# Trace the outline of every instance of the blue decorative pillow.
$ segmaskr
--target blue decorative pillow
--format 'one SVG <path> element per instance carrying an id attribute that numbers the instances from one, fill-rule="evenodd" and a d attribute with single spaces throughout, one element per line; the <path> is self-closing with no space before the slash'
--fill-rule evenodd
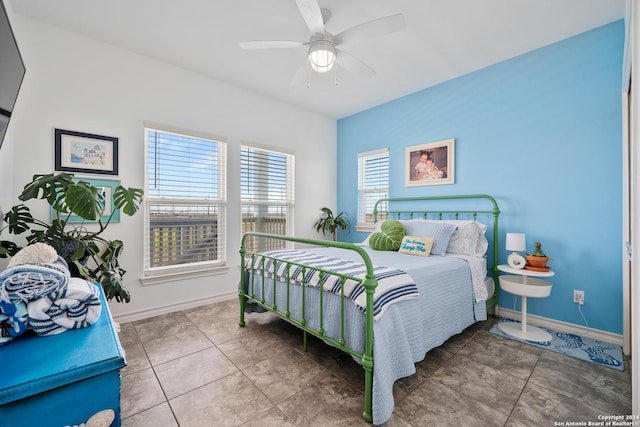
<path id="1" fill-rule="evenodd" d="M 405 234 L 410 236 L 423 237 L 430 237 L 435 240 L 431 249 L 431 255 L 445 255 L 446 253 L 449 242 L 453 234 L 456 230 L 457 226 L 452 224 L 435 222 L 426 222 L 418 220 L 412 220 L 408 221 L 401 221 L 405 228 Z"/>

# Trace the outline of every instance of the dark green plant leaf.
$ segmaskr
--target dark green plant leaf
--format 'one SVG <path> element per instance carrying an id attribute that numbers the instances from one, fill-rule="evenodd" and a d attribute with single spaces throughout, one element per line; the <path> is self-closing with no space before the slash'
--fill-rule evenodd
<path id="1" fill-rule="evenodd" d="M 117 186 L 113 195 L 113 199 L 114 207 L 118 209 L 122 209 L 122 212 L 130 216 L 136 213 L 142 201 L 144 192 L 142 189 L 134 188 L 130 188 L 126 189 L 121 186 Z"/>
<path id="2" fill-rule="evenodd" d="M 91 271 L 87 268 L 85 264 L 79 261 L 72 261 L 72 265 L 77 269 L 78 273 L 79 276 L 85 278 L 85 280 L 95 280 Z"/>
<path id="3" fill-rule="evenodd" d="M 65 212 L 62 209 L 61 192 L 73 183 L 72 179 L 74 175 L 66 173 L 56 174 L 34 175 L 33 180 L 24 187 L 23 191 L 19 197 L 20 200 L 25 201 L 36 198 L 45 199 L 55 209 L 61 212 Z"/>
<path id="4" fill-rule="evenodd" d="M 95 240 L 83 240 L 83 241 L 85 248 L 86 253 L 90 256 L 97 256 L 100 252 L 100 248 L 96 242 Z"/>
<path id="5" fill-rule="evenodd" d="M 84 260 L 87 257 L 85 245 L 82 242 L 76 241 L 73 242 L 78 244 L 75 245 L 75 249 L 74 251 L 70 257 L 70 260 L 73 262 Z"/>
<path id="6" fill-rule="evenodd" d="M 96 221 L 101 218 L 105 208 L 105 200 L 101 189 L 83 181 L 67 186 L 64 199 L 71 212 L 87 220 Z"/>
<path id="7" fill-rule="evenodd" d="M 1 241 L 0 242 L 0 258 L 5 258 L 9 256 L 13 256 L 22 248 L 17 245 L 13 242 L 9 241 L 3 241 L 5 240 Z"/>
<path id="8" fill-rule="evenodd" d="M 124 270 L 120 269 L 116 269 L 114 270 L 107 270 L 103 271 L 99 278 L 99 282 L 102 286 L 108 300 L 114 299 L 118 302 L 130 302 L 130 293 L 124 286 L 122 279 L 122 275 L 124 274 Z"/>
<path id="9" fill-rule="evenodd" d="M 109 243 L 102 254 L 102 258 L 105 263 L 113 267 L 119 267 L 118 257 L 119 257 L 123 250 L 123 242 L 119 240 L 114 240 Z"/>
<path id="10" fill-rule="evenodd" d="M 4 217 L 4 221 L 8 224 L 9 228 L 9 232 L 13 234 L 20 234 L 30 229 L 30 225 L 28 224 L 33 224 L 35 222 L 33 217 L 30 212 L 30 209 L 24 204 L 13 206 L 10 211 L 6 213 Z"/>

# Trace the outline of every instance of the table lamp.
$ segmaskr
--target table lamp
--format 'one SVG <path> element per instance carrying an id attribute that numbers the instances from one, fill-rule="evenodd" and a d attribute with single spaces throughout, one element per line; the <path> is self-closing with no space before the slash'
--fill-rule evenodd
<path id="1" fill-rule="evenodd" d="M 508 257 L 508 264 L 511 268 L 520 269 L 524 268 L 525 264 L 525 258 L 518 253 L 526 250 L 525 235 L 524 233 L 506 233 L 506 251 L 513 251 Z"/>

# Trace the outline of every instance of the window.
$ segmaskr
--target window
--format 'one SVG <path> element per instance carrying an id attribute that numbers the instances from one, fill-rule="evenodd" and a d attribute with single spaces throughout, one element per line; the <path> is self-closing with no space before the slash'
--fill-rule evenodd
<path id="1" fill-rule="evenodd" d="M 242 216 L 242 233 L 253 231 L 281 234 L 293 234 L 294 192 L 294 155 L 287 153 L 244 145 L 241 148 L 241 194 Z M 263 247 L 256 247 L 251 238 L 246 242 L 248 250 L 266 250 L 284 248 L 287 242 L 273 240 L 261 243 Z"/>
<path id="2" fill-rule="evenodd" d="M 373 224 L 373 211 L 375 203 L 380 199 L 388 197 L 389 175 L 389 160 L 388 149 L 384 149 L 358 154 L 358 194 L 359 198 L 358 211 L 358 226 L 365 227 Z M 386 209 L 386 206 L 378 206 L 379 209 Z"/>
<path id="3" fill-rule="evenodd" d="M 192 271 L 209 269 L 213 266 L 226 265 L 225 241 L 226 221 L 226 144 L 222 141 L 156 129 L 145 128 L 146 148 L 146 181 L 145 204 L 146 211 L 144 268 L 146 276 L 160 275 L 168 269 Z"/>

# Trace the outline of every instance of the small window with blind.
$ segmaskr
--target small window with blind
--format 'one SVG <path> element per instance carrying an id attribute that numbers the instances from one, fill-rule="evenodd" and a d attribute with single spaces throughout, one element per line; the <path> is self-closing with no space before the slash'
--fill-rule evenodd
<path id="1" fill-rule="evenodd" d="M 357 229 L 364 231 L 372 229 L 374 221 L 373 214 L 375 203 L 380 199 L 388 197 L 389 181 L 389 158 L 388 149 L 382 149 L 358 154 L 358 195 L 359 199 L 358 210 L 358 222 Z M 386 205 L 379 205 L 377 209 L 386 211 Z M 383 219 L 378 215 L 378 220 Z"/>
<path id="2" fill-rule="evenodd" d="M 144 262 L 145 276 L 149 277 L 186 271 L 209 270 L 213 267 L 226 265 L 225 241 L 226 229 L 226 142 L 203 136 L 151 128 L 145 128 L 146 148 L 146 181 L 145 202 L 146 208 Z"/>
<path id="3" fill-rule="evenodd" d="M 241 195 L 242 217 L 242 233 L 253 231 L 277 234 L 293 234 L 294 194 L 294 154 L 250 145 L 241 145 Z M 284 248 L 287 243 L 283 241 L 247 238 L 245 242 L 247 251 L 260 251 Z"/>

